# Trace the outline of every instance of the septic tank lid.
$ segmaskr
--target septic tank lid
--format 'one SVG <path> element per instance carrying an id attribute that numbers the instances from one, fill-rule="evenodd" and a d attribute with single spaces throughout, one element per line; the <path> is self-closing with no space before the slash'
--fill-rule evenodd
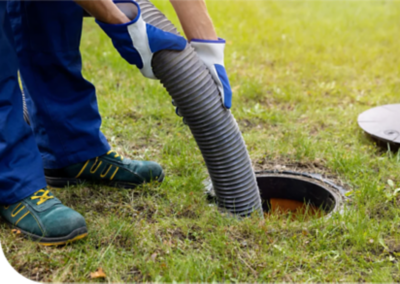
<path id="1" fill-rule="evenodd" d="M 379 141 L 392 143 L 398 145 L 400 144 L 400 104 L 391 104 L 377 107 L 370 109 L 360 114 L 358 118 L 358 124 L 363 130 L 374 138 L 379 140 Z"/>

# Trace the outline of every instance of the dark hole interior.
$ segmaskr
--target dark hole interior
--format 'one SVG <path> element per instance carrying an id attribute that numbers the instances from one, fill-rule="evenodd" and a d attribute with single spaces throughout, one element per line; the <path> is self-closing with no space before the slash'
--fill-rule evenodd
<path id="1" fill-rule="evenodd" d="M 271 198 L 288 199 L 303 202 L 314 206 L 323 210 L 328 213 L 335 207 L 335 200 L 332 194 L 326 189 L 324 187 L 312 182 L 309 182 L 300 178 L 279 176 L 258 176 L 257 180 L 260 192 L 264 212 L 268 212 L 270 209 L 270 204 L 269 202 Z"/>

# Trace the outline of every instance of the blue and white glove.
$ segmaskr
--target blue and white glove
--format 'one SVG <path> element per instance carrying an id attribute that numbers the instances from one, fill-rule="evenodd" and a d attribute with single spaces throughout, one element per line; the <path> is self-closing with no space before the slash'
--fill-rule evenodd
<path id="1" fill-rule="evenodd" d="M 208 40 L 192 39 L 190 44 L 194 48 L 196 52 L 199 57 L 207 67 L 216 83 L 221 96 L 223 105 L 226 109 L 230 109 L 232 105 L 232 92 L 228 77 L 225 69 L 224 62 L 224 55 L 225 43 L 226 43 L 224 39 L 219 38 L 219 40 Z M 180 112 L 177 106 L 175 111 L 178 116 L 182 116 Z M 172 103 L 175 107 L 175 103 L 172 99 Z"/>
<path id="2" fill-rule="evenodd" d="M 223 105 L 226 109 L 230 109 L 232 105 L 232 92 L 228 77 L 225 69 L 224 60 L 224 55 L 225 43 L 226 43 L 224 39 L 219 38 L 218 40 L 206 40 L 192 39 L 190 43 L 195 50 L 197 54 L 207 67 L 216 83 L 220 94 L 222 98 Z"/>
<path id="3" fill-rule="evenodd" d="M 163 50 L 175 50 L 180 51 L 186 48 L 187 41 L 183 37 L 167 32 L 161 30 L 145 22 L 142 17 L 140 6 L 132 0 L 118 0 L 113 3 L 131 3 L 137 6 L 138 13 L 135 19 L 125 24 L 107 24 L 96 20 L 97 23 L 111 39 L 115 48 L 116 48 L 122 57 L 129 63 L 137 66 L 145 77 L 153 79 L 157 79 L 153 72 L 151 63 L 154 53 Z"/>

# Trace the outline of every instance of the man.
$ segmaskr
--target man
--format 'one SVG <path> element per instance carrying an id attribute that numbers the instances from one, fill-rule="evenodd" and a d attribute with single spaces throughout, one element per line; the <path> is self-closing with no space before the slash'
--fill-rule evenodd
<path id="1" fill-rule="evenodd" d="M 164 174 L 160 164 L 148 161 L 134 161 L 123 157 L 111 149 L 100 129 L 101 119 L 98 110 L 94 86 L 83 78 L 81 71 L 81 60 L 79 48 L 82 26 L 83 8 L 95 17 L 96 21 L 112 40 L 115 47 L 128 62 L 137 66 L 145 77 L 156 79 L 150 66 L 153 53 L 164 49 L 180 51 L 184 49 L 187 43 L 183 37 L 161 31 L 143 21 L 139 5 L 131 0 L 115 1 L 116 4 L 130 5 L 130 19 L 110 0 L 82 1 L 71 2 L 63 1 L 17 1 L 8 2 L 8 16 L 6 12 L 6 2 L 0 0 L 0 172 L 0 216 L 32 239 L 46 245 L 57 245 L 81 239 L 87 235 L 87 227 L 84 219 L 80 214 L 65 206 L 46 188 L 47 184 L 58 187 L 86 182 L 129 188 L 154 180 L 162 181 Z M 226 109 L 231 107 L 231 95 L 229 83 L 220 77 L 227 78 L 225 68 L 214 68 L 215 63 L 223 66 L 223 55 L 224 41 L 217 37 L 203 0 L 171 0 L 188 39 L 206 64 L 217 83 Z M 31 128 L 22 120 L 22 103 L 17 74 L 19 68 L 28 105 Z"/>

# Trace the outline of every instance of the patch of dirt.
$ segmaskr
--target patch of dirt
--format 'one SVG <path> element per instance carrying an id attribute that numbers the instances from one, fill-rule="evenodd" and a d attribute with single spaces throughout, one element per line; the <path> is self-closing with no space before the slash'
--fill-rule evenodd
<path id="1" fill-rule="evenodd" d="M 194 224 L 190 229 L 190 230 L 187 237 L 189 240 L 198 242 L 203 240 L 202 236 L 197 233 L 202 231 L 202 228 L 197 225 Z"/>
<path id="2" fill-rule="evenodd" d="M 155 220 L 154 216 L 157 212 L 158 211 L 156 207 L 151 204 L 147 203 L 142 203 L 134 206 L 133 209 L 137 212 L 138 212 L 137 216 L 134 216 L 134 221 L 137 221 L 137 219 L 135 218 L 147 220 L 145 221 L 148 223 L 153 223 L 151 224 L 157 223 L 156 218 Z"/>
<path id="3" fill-rule="evenodd" d="M 400 255 L 400 240 L 390 239 L 388 240 L 385 241 L 385 242 L 389 250 L 388 252 L 393 255 L 397 256 L 398 258 Z"/>

